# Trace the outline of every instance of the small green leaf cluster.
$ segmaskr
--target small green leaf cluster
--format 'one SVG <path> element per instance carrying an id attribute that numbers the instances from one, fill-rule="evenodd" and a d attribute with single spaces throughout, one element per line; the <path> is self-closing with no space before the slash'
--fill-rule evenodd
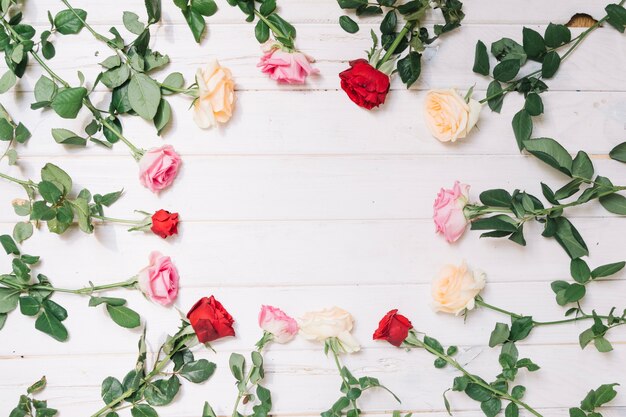
<path id="1" fill-rule="evenodd" d="M 1 103 L 0 105 L 0 141 L 9 142 L 5 151 L 0 157 L 0 160 L 7 156 L 9 165 L 15 165 L 17 161 L 17 152 L 12 146 L 13 142 L 21 144 L 25 143 L 31 136 L 31 134 L 27 127 L 20 122 L 19 123 L 15 123 Z"/>
<path id="2" fill-rule="evenodd" d="M 257 1 L 260 7 L 256 7 L 255 0 L 226 0 L 232 7 L 238 7 L 246 16 L 246 22 L 254 22 L 255 17 L 259 17 L 255 26 L 255 37 L 259 43 L 264 43 L 270 39 L 270 31 L 274 39 L 286 48 L 290 50 L 295 50 L 295 45 L 296 31 L 295 27 L 280 16 L 277 12 L 276 0 L 267 0 Z"/>
<path id="3" fill-rule="evenodd" d="M 130 406 L 132 417 L 157 417 L 158 413 L 155 408 L 170 404 L 179 392 L 181 384 L 181 377 L 193 383 L 201 383 L 209 379 L 213 374 L 216 368 L 215 364 L 205 359 L 196 360 L 188 345 L 192 335 L 187 331 L 188 325 L 183 325 L 180 332 L 169 338 L 159 350 L 159 355 L 163 354 L 163 359 L 159 356 L 153 368 L 148 371 L 146 363 L 146 354 L 145 333 L 139 341 L 139 352 L 135 367 L 130 371 L 126 375 L 121 381 L 114 377 L 108 377 L 103 380 L 101 388 L 101 397 L 105 405 L 102 409 L 95 413 L 94 416 L 118 417 L 117 411 Z M 172 372 L 164 372 L 172 363 L 173 367 Z"/>
<path id="4" fill-rule="evenodd" d="M 611 401 L 616 397 L 617 393 L 614 387 L 620 385 L 616 383 L 611 384 L 604 384 L 594 390 L 590 390 L 586 396 L 581 402 L 580 407 L 569 408 L 569 417 L 602 417 L 602 414 L 597 411 L 598 408 Z"/>
<path id="5" fill-rule="evenodd" d="M 442 35 L 459 27 L 465 15 L 462 9 L 463 3 L 458 0 L 438 0 L 430 2 L 423 0 L 411 0 L 399 5 L 397 0 L 378 0 L 374 5 L 365 0 L 337 0 L 340 7 L 345 10 L 353 10 L 357 16 L 385 15 L 379 26 L 381 49 L 378 49 L 378 36 L 372 31 L 373 46 L 368 57 L 371 64 L 385 73 L 391 73 L 390 67 L 397 58 L 396 69 L 402 81 L 408 88 L 417 81 L 421 73 L 421 57 L 427 45 L 431 44 Z M 427 27 L 422 26 L 421 21 L 431 8 L 438 9 L 444 18 L 445 24 L 435 24 L 432 29 L 432 35 Z M 358 23 L 348 16 L 344 15 L 339 18 L 339 25 L 348 33 L 356 33 L 359 29 Z M 404 21 L 402 29 L 398 30 L 400 16 Z M 384 57 L 379 56 L 385 51 Z M 406 50 L 406 55 L 402 56 Z"/>
<path id="6" fill-rule="evenodd" d="M 217 5 L 214 0 L 173 0 L 174 4 L 180 9 L 193 35 L 196 42 L 199 44 L 206 29 L 205 17 L 209 17 L 215 14 L 218 9 Z"/>
<path id="7" fill-rule="evenodd" d="M 20 396 L 18 404 L 10 413 L 9 417 L 52 417 L 58 414 L 57 409 L 48 408 L 47 401 L 34 399 L 32 395 L 43 390 L 47 383 L 45 376 L 27 388 L 27 394 Z"/>
<path id="8" fill-rule="evenodd" d="M 229 366 L 231 373 L 235 379 L 238 392 L 237 401 L 232 415 L 239 417 L 246 417 L 236 409 L 241 401 L 245 404 L 259 400 L 253 407 L 252 412 L 249 417 L 267 417 L 271 411 L 272 405 L 271 392 L 260 384 L 265 375 L 263 364 L 263 357 L 259 351 L 252 351 L 251 356 L 252 367 L 246 373 L 246 360 L 243 355 L 236 353 L 231 354 L 229 361 Z M 256 395 L 251 392 L 256 385 Z"/>
<path id="9" fill-rule="evenodd" d="M 532 317 L 528 316 L 511 317 L 511 326 L 505 323 L 497 323 L 491 334 L 489 342 L 489 347 L 494 347 L 501 344 L 513 343 L 525 339 L 531 332 L 535 326 L 535 323 Z"/>

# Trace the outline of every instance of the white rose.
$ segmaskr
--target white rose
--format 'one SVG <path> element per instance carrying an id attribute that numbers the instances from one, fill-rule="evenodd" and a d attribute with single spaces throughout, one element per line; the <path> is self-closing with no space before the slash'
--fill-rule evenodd
<path id="1" fill-rule="evenodd" d="M 443 90 L 432 90 L 428 92 L 425 101 L 425 118 L 426 124 L 433 136 L 442 142 L 454 142 L 458 139 L 465 138 L 477 123 L 482 106 L 478 101 L 471 99 L 467 103 L 459 94 L 455 89 L 447 89 Z"/>
<path id="2" fill-rule="evenodd" d="M 337 307 L 333 307 L 318 311 L 306 313 L 299 321 L 300 331 L 303 336 L 307 339 L 323 342 L 330 338 L 337 338 L 340 342 L 342 347 L 347 354 L 361 350 L 358 342 L 350 333 L 353 327 L 353 317 L 346 311 Z"/>
<path id="3" fill-rule="evenodd" d="M 225 123 L 230 119 L 233 113 L 235 100 L 234 82 L 230 70 L 221 66 L 216 59 L 212 59 L 204 69 L 198 69 L 196 76 L 196 80 L 198 87 L 198 96 L 194 103 L 194 120 L 199 127 L 206 128 Z"/>
<path id="4" fill-rule="evenodd" d="M 448 265 L 443 268 L 439 276 L 432 282 L 432 290 L 433 306 L 436 311 L 458 315 L 464 311 L 473 309 L 475 305 L 475 298 L 481 291 L 484 287 L 486 282 L 486 277 L 484 273 L 479 271 L 474 272 L 469 270 L 464 262 L 461 266 Z"/>

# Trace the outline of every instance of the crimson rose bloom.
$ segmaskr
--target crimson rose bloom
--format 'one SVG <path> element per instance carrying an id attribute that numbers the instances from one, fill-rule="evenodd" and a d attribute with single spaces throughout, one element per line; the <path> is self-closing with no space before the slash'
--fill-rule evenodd
<path id="1" fill-rule="evenodd" d="M 412 324 L 405 316 L 398 314 L 398 310 L 395 309 L 388 312 L 379 323 L 378 329 L 374 332 L 373 339 L 376 340 L 385 340 L 398 348 L 408 336 L 409 330 L 413 328 Z"/>
<path id="2" fill-rule="evenodd" d="M 161 209 L 154 213 L 151 219 L 152 221 L 151 231 L 162 238 L 166 238 L 173 235 L 178 233 L 177 226 L 179 221 L 178 217 L 179 217 L 178 213 L 171 213 L 168 211 Z"/>
<path id="3" fill-rule="evenodd" d="M 340 73 L 341 87 L 348 95 L 351 100 L 359 106 L 368 109 L 368 110 L 378 106 L 384 102 L 390 87 L 390 83 L 389 76 L 370 65 L 366 59 L 358 59 L 349 62 L 351 68 Z"/>
<path id="4" fill-rule="evenodd" d="M 233 328 L 234 319 L 225 309 L 220 302 L 212 296 L 209 298 L 203 297 L 192 307 L 187 316 L 200 342 L 205 343 L 229 336 L 234 336 L 235 332 Z"/>

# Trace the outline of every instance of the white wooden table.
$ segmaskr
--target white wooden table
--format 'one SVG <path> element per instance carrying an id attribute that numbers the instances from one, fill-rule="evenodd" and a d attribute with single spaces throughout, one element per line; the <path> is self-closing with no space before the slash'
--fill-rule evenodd
<path id="1" fill-rule="evenodd" d="M 201 386 L 186 383 L 174 404 L 159 409 L 160 416 L 199 417 L 205 399 L 222 415 L 230 413 L 236 392 L 226 362 L 231 351 L 248 352 L 260 335 L 255 320 L 261 303 L 273 304 L 296 316 L 310 310 L 338 304 L 356 317 L 355 334 L 365 348 L 345 360 L 355 373 L 376 376 L 403 399 L 401 407 L 382 392 L 363 397 L 362 408 L 375 416 L 399 408 L 430 417 L 446 416 L 441 395 L 452 384 L 453 371 L 434 369 L 431 356 L 423 352 L 407 353 L 370 339 L 380 317 L 390 308 L 400 308 L 418 328 L 448 344 L 459 344 L 471 370 L 489 379 L 498 372 L 497 351 L 485 346 L 495 322 L 506 319 L 485 310 L 472 313 L 468 320 L 433 313 L 430 308 L 430 280 L 445 263 L 465 261 L 489 274 L 484 295 L 488 302 L 543 319 L 559 319 L 564 311 L 555 304 L 548 282 L 569 277 L 569 260 L 556 243 L 540 237 L 538 227 L 527 230 L 527 249 L 507 241 L 481 240 L 473 231 L 451 246 L 433 233 L 432 202 L 438 189 L 458 179 L 472 185 L 473 196 L 490 187 L 520 188 L 539 194 L 539 180 L 559 186 L 567 180 L 532 158 L 518 154 L 510 126 L 511 116 L 522 106 L 520 97 L 507 98 L 502 116 L 484 111 L 478 128 L 469 139 L 450 147 L 430 138 L 420 112 L 425 89 L 454 86 L 464 90 L 475 84 L 478 97 L 483 94 L 487 81 L 471 72 L 476 39 L 490 42 L 504 36 L 520 39 L 523 24 L 541 31 L 549 21 L 566 22 L 576 11 L 601 16 L 606 2 L 577 0 L 477 0 L 467 1 L 465 26 L 429 50 L 420 81 L 408 92 L 395 78 L 386 106 L 370 113 L 354 106 L 340 89 L 337 74 L 369 46 L 369 26 L 366 22 L 357 35 L 346 34 L 336 23 L 341 11 L 333 0 L 282 0 L 282 14 L 298 27 L 297 46 L 316 58 L 321 74 L 302 87 L 278 86 L 256 68 L 260 49 L 240 11 L 221 3 L 221 11 L 210 19 L 209 35 L 200 47 L 195 44 L 177 9 L 164 0 L 164 20 L 153 34 L 154 47 L 173 58 L 166 72 L 181 71 L 190 82 L 196 69 L 213 55 L 232 70 L 238 86 L 236 115 L 226 127 L 204 132 L 195 126 L 185 98 L 172 98 L 176 121 L 162 140 L 138 117 L 125 122 L 126 135 L 145 147 L 171 142 L 184 158 L 184 167 L 174 187 L 157 197 L 139 185 L 136 165 L 120 144 L 109 151 L 93 147 L 89 150 L 66 149 L 54 143 L 49 132 L 53 126 L 80 131 L 88 115 L 73 121 L 61 120 L 51 112 L 31 111 L 32 89 L 41 71 L 31 67 L 18 89 L 1 96 L 2 104 L 34 134 L 22 151 L 19 168 L 8 171 L 32 179 L 48 160 L 66 169 L 79 183 L 98 193 L 125 188 L 125 196 L 107 212 L 114 217 L 129 217 L 134 209 L 179 211 L 183 224 L 178 238 L 166 241 L 110 225 L 98 227 L 93 237 L 74 231 L 60 237 L 41 230 L 25 243 L 25 251 L 45 258 L 40 270 L 59 286 L 81 286 L 89 280 L 105 283 L 127 278 L 146 265 L 150 251 L 159 250 L 173 257 L 183 278 L 178 307 L 185 312 L 200 296 L 216 295 L 237 319 L 237 338 L 214 343 L 218 355 L 204 351 L 197 355 L 218 362 L 217 375 Z M 7 415 L 28 385 L 46 374 L 49 387 L 41 395 L 65 417 L 90 415 L 101 407 L 100 382 L 109 375 L 120 378 L 133 366 L 138 333 L 117 327 L 98 309 L 87 308 L 87 300 L 58 294 L 54 297 L 69 309 L 70 342 L 61 345 L 34 329 L 33 319 L 14 313 L 0 334 L 0 415 Z M 620 184 L 626 183 L 626 167 L 607 158 L 607 151 L 626 137 L 626 41 L 617 31 L 607 28 L 596 31 L 563 66 L 544 97 L 547 112 L 535 125 L 537 135 L 555 137 L 569 149 L 589 151 L 599 172 Z M 611 382 L 626 383 L 626 333 L 620 328 L 609 336 L 616 350 L 608 355 L 580 349 L 577 336 L 587 324 L 538 330 L 519 345 L 521 356 L 532 358 L 542 370 L 519 378 L 528 388 L 525 400 L 548 416 L 566 416 L 568 407 L 576 406 L 589 389 Z M 267 356 L 267 385 L 273 391 L 275 415 L 312 416 L 328 408 L 338 396 L 339 379 L 331 359 L 324 357 L 322 346 L 299 340 L 285 346 L 272 346 Z M 571 214 L 590 247 L 592 266 L 626 259 L 625 221 L 592 204 Z M 51 62 L 61 75 L 75 81 L 77 69 L 93 81 L 106 48 L 86 32 L 57 44 L 57 57 Z M 178 312 L 149 304 L 138 294 L 128 292 L 129 304 L 147 318 L 149 346 L 156 348 L 178 323 Z M 73 3 L 89 12 L 88 20 L 103 32 L 120 23 L 123 9 L 145 14 L 142 0 L 107 2 L 84 0 Z M 626 305 L 624 273 L 613 281 L 595 284 L 584 306 L 605 310 Z M 0 185 L 0 233 L 10 233 L 16 218 L 9 203 L 23 191 L 3 181 Z M 63 9 L 60 1 L 27 1 L 25 19 L 43 30 L 47 24 L 46 11 Z M 448 395 L 456 416 L 480 416 L 479 404 L 455 392 Z M 624 387 L 604 416 L 626 416 L 626 395 Z M 1 256 L 2 272 L 9 269 L 9 257 Z"/>

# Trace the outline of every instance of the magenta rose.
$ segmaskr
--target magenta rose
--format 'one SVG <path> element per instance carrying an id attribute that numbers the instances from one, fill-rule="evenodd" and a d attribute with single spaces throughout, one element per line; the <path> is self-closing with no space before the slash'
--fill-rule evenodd
<path id="1" fill-rule="evenodd" d="M 313 59 L 298 51 L 284 51 L 279 47 L 271 46 L 261 58 L 257 66 L 260 67 L 262 72 L 268 74 L 270 78 L 280 83 L 297 84 L 303 84 L 308 76 L 313 74 L 317 74 L 319 70 L 311 65 Z"/>
<path id="2" fill-rule="evenodd" d="M 259 326 L 265 331 L 273 335 L 273 340 L 282 344 L 286 343 L 292 340 L 296 335 L 298 333 L 299 327 L 296 320 L 288 315 L 278 308 L 266 305 L 262 305 L 259 317 Z"/>
<path id="3" fill-rule="evenodd" d="M 436 232 L 444 235 L 445 239 L 449 242 L 454 242 L 459 239 L 464 232 L 469 221 L 464 214 L 464 209 L 468 202 L 469 196 L 469 185 L 459 183 L 459 181 L 456 181 L 452 189 L 441 189 L 434 203 L 434 211 L 433 218 L 436 228 Z"/>
<path id="4" fill-rule="evenodd" d="M 182 161 L 180 157 L 171 145 L 166 145 L 161 147 L 151 149 L 145 152 L 139 162 L 139 167 L 140 171 L 139 176 L 141 184 L 153 192 L 157 193 L 171 185 L 178 173 L 179 168 Z"/>
<path id="5" fill-rule="evenodd" d="M 160 253 L 155 251 L 150 254 L 150 264 L 138 273 L 138 285 L 142 292 L 152 301 L 165 306 L 171 305 L 177 298 L 179 287 L 179 275 L 177 270 L 170 257 L 164 256 Z"/>

